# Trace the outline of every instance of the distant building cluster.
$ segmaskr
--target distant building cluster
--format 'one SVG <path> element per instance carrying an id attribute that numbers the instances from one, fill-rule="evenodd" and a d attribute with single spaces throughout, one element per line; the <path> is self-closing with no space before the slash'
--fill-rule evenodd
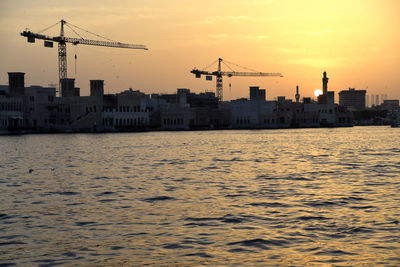
<path id="1" fill-rule="evenodd" d="M 369 107 L 373 107 L 378 106 L 384 103 L 388 98 L 387 94 L 372 94 L 370 95 L 366 95 L 366 106 Z"/>
<path id="2" fill-rule="evenodd" d="M 160 130 L 228 129 L 266 129 L 308 127 L 331 127 L 350 126 L 354 123 L 352 113 L 347 110 L 346 106 L 358 109 L 365 108 L 365 91 L 352 90 L 339 92 L 339 99 L 340 105 L 334 103 L 334 93 L 327 90 L 328 79 L 325 72 L 323 79 L 323 93 L 316 102 L 309 98 L 300 99 L 299 89 L 296 90 L 295 101 L 281 97 L 273 101 L 267 101 L 266 96 L 266 90 L 255 86 L 249 88 L 249 99 L 240 99 L 220 102 L 214 93 L 209 92 L 196 94 L 185 88 L 179 89 L 173 94 L 147 94 L 131 89 L 115 94 L 104 94 L 104 80 L 90 80 L 90 96 L 80 96 L 80 89 L 75 87 L 75 79 L 62 79 L 60 96 L 56 96 L 56 88 L 51 87 L 33 86 L 25 87 L 24 80 L 24 73 L 18 72 L 9 72 L 9 84 L 0 86 L 0 131 L 5 132 L 102 132 Z"/>

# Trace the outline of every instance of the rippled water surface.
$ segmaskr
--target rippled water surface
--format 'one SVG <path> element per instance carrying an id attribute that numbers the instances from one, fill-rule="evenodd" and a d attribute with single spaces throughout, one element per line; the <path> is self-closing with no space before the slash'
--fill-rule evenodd
<path id="1" fill-rule="evenodd" d="M 384 127 L 355 127 L 353 128 L 243 131 L 154 132 L 146 133 L 1 136 L 0 142 L 0 265 L 66 266 L 191 266 L 195 265 L 284 266 L 324 265 L 343 266 L 377 265 L 400 266 L 400 129 Z"/>

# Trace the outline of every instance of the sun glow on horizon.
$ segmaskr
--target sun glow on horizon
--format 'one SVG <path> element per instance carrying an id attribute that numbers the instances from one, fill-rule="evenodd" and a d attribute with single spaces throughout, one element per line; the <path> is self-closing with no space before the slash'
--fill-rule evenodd
<path id="1" fill-rule="evenodd" d="M 316 89 L 314 92 L 314 96 L 317 97 L 318 97 L 318 96 L 323 94 L 323 91 L 320 89 Z"/>

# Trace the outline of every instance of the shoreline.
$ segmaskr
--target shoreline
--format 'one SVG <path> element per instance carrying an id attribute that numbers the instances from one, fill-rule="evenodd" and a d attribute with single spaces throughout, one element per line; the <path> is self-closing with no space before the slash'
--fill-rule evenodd
<path id="1" fill-rule="evenodd" d="M 0 131 L 0 136 L 6 136 L 29 135 L 54 134 L 93 134 L 126 133 L 138 133 L 161 132 L 187 132 L 210 131 L 245 131 L 252 130 L 256 131 L 263 130 L 283 130 L 306 129 L 316 129 L 327 128 L 331 129 L 336 128 L 366 127 L 384 127 L 393 128 L 389 125 L 350 125 L 348 126 L 328 126 L 322 127 L 287 127 L 265 128 L 221 128 L 215 129 L 211 128 L 195 129 L 140 129 L 113 131 L 69 131 L 71 130 L 65 131 L 18 131 L 8 132 Z"/>

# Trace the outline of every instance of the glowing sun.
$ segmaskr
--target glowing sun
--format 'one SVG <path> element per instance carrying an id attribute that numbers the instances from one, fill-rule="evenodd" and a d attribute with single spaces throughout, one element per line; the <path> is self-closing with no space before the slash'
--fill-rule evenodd
<path id="1" fill-rule="evenodd" d="M 316 89 L 314 92 L 315 97 L 319 97 L 318 96 L 323 94 L 323 91 L 320 89 Z"/>

